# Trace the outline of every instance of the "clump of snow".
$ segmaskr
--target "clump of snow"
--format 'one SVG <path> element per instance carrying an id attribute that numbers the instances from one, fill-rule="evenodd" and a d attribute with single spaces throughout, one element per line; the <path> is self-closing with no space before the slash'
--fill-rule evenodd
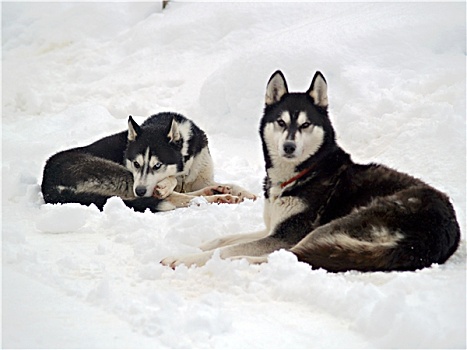
<path id="1" fill-rule="evenodd" d="M 466 348 L 466 202 L 465 3 L 185 3 L 173 2 L 162 12 L 159 3 L 2 3 L 3 96 L 2 151 L 3 347 L 8 348 L 192 348 L 376 348 Z M 189 117 L 208 133 L 216 180 L 241 185 L 261 195 L 264 167 L 258 131 L 267 80 L 276 69 L 283 70 L 291 91 L 306 91 L 316 70 L 322 71 L 329 84 L 331 117 L 340 143 L 358 162 L 380 162 L 423 179 L 451 196 L 462 230 L 461 247 L 446 264 L 414 272 L 330 274 L 323 270 L 312 270 L 285 250 L 272 253 L 266 265 L 250 265 L 244 260 L 222 260 L 217 253 L 203 268 L 180 267 L 173 271 L 158 262 L 166 256 L 195 253 L 202 242 L 230 234 L 262 230 L 263 198 L 234 205 L 209 205 L 198 199 L 188 208 L 158 214 L 133 212 L 118 198 L 111 198 L 100 213 L 94 206 L 44 204 L 40 190 L 43 165 L 49 156 L 61 150 L 83 145 L 126 128 L 126 118 L 132 114 L 139 123 L 154 112 L 176 111 Z"/>
<path id="2" fill-rule="evenodd" d="M 61 205 L 52 205 L 48 204 L 44 205 L 40 208 L 40 213 L 36 221 L 36 230 L 47 233 L 62 233 L 78 231 L 85 226 L 88 222 L 98 211 L 97 207 L 93 206 L 87 207 L 72 203 L 73 204 Z"/>

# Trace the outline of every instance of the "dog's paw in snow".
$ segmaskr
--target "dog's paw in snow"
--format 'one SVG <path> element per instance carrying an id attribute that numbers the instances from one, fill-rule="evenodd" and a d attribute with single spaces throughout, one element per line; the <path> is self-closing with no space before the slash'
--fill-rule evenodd
<path id="1" fill-rule="evenodd" d="M 204 197 L 208 203 L 215 203 L 219 204 L 223 203 L 228 204 L 237 204 L 241 202 L 242 200 L 241 198 L 236 196 L 226 194 L 224 195 L 218 195 L 206 196 Z"/>
<path id="2" fill-rule="evenodd" d="M 168 257 L 164 259 L 160 262 L 162 265 L 167 266 L 173 269 L 175 269 L 177 266 L 184 265 L 188 267 L 192 266 L 196 266 L 200 267 L 206 264 L 206 262 L 212 257 L 212 252 L 202 252 L 202 253 L 187 255 L 179 257 Z"/>
<path id="3" fill-rule="evenodd" d="M 224 185 L 217 185 L 213 186 L 205 187 L 205 188 L 201 190 L 203 191 L 202 195 L 207 196 L 217 195 L 224 194 L 232 194 L 232 189 L 230 186 Z"/>

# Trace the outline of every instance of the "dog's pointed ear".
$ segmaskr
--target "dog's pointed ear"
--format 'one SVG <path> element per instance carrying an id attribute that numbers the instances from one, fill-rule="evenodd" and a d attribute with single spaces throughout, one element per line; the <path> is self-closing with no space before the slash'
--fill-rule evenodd
<path id="1" fill-rule="evenodd" d="M 180 140 L 181 136 L 179 128 L 179 125 L 175 119 L 174 117 L 172 120 L 172 123 L 169 132 L 167 136 L 169 140 L 169 142 L 174 143 Z"/>
<path id="2" fill-rule="evenodd" d="M 287 84 L 285 78 L 283 74 L 280 70 L 277 70 L 271 77 L 268 82 L 266 91 L 265 100 L 266 105 L 271 105 L 279 101 L 284 95 L 288 93 L 288 89 Z"/>
<path id="3" fill-rule="evenodd" d="M 311 86 L 307 92 L 313 99 L 316 105 L 322 108 L 327 109 L 328 105 L 327 84 L 325 79 L 321 72 L 317 71 L 314 76 L 312 80 Z"/>
<path id="4" fill-rule="evenodd" d="M 131 115 L 130 114 L 128 121 L 128 140 L 131 141 L 135 141 L 137 137 L 141 134 L 141 129 L 138 124 L 134 121 Z"/>

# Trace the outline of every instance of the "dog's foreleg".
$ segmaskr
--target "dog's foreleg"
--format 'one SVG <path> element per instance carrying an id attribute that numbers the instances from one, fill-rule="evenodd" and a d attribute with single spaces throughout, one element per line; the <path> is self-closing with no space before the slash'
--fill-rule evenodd
<path id="1" fill-rule="evenodd" d="M 261 230 L 263 231 L 253 232 L 255 233 L 237 234 L 228 236 L 215 239 L 207 242 L 201 245 L 200 249 L 204 251 L 212 250 L 218 248 L 230 245 L 237 244 L 245 243 L 257 240 L 265 237 L 269 234 L 268 230 Z"/>
<path id="2" fill-rule="evenodd" d="M 265 201 L 264 208 L 263 217 L 265 225 L 265 229 L 251 233 L 247 233 L 231 235 L 224 237 L 218 238 L 207 242 L 199 247 L 204 251 L 215 249 L 217 248 L 235 244 L 247 243 L 253 241 L 267 237 L 271 232 L 270 225 L 271 227 L 270 212 L 271 206 L 269 201 Z"/>
<path id="3" fill-rule="evenodd" d="M 269 236 L 264 238 L 251 242 L 220 248 L 220 258 L 225 259 L 230 258 L 234 259 L 245 258 L 249 261 L 256 263 L 266 262 L 267 258 L 267 255 L 279 249 L 288 249 L 292 246 L 285 241 Z M 214 249 L 196 254 L 189 255 L 178 257 L 169 257 L 162 260 L 161 263 L 172 268 L 182 265 L 189 267 L 193 265 L 202 266 L 211 258 L 214 253 Z"/>

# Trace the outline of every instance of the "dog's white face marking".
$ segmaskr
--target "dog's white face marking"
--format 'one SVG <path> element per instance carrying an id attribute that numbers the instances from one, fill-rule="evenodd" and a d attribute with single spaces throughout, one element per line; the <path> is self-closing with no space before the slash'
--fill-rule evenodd
<path id="1" fill-rule="evenodd" d="M 164 164 L 154 155 L 151 156 L 149 146 L 144 154 L 140 154 L 132 161 L 128 159 L 126 161 L 126 167 L 132 172 L 134 181 L 133 190 L 135 197 L 148 197 L 152 196 L 157 183 L 169 176 L 175 176 L 177 173 L 177 166 L 174 164 L 168 165 Z"/>
<path id="2" fill-rule="evenodd" d="M 302 148 L 302 159 L 304 160 L 317 152 L 321 146 L 324 140 L 324 129 L 319 126 L 313 126 L 307 132 L 308 136 L 304 136 L 304 133 L 301 134 L 302 136 L 301 144 Z"/>
<path id="3" fill-rule="evenodd" d="M 305 112 L 301 111 L 295 119 L 291 117 L 290 112 L 284 111 L 281 115 L 275 122 L 271 122 L 266 125 L 264 131 L 264 136 L 267 147 L 272 160 L 275 166 L 281 166 L 282 163 L 288 163 L 294 166 L 302 162 L 317 152 L 324 141 L 324 128 L 310 123 Z"/>
<path id="4" fill-rule="evenodd" d="M 290 126 L 291 119 L 290 117 L 290 113 L 288 111 L 284 111 L 281 115 L 281 119 L 284 121 L 287 126 Z"/>
<path id="5" fill-rule="evenodd" d="M 299 113 L 297 120 L 297 125 L 301 126 L 305 124 L 307 122 L 308 122 L 307 116 L 305 112 L 303 112 L 303 111 Z"/>

